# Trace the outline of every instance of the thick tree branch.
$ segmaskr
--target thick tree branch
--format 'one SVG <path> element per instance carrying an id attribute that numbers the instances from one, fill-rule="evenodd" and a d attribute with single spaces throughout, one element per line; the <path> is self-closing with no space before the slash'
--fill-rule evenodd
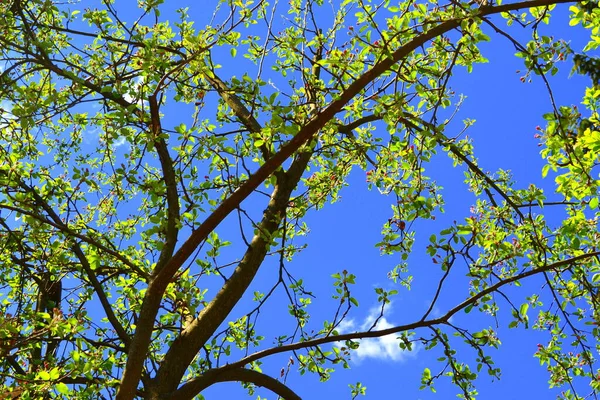
<path id="1" fill-rule="evenodd" d="M 366 115 L 346 125 L 338 124 L 338 132 L 346 134 L 351 134 L 353 130 L 357 128 L 366 123 L 382 120 L 383 116 L 382 115 L 374 114 L 369 114 L 371 115 Z"/>
<path id="2" fill-rule="evenodd" d="M 155 380 L 158 393 L 168 393 L 175 389 L 197 353 L 206 343 L 229 314 L 248 288 L 262 264 L 271 244 L 271 238 L 277 231 L 285 213 L 292 192 L 296 187 L 312 156 L 314 146 L 300 153 L 294 160 L 286 174 L 280 168 L 276 173 L 276 185 L 270 201 L 255 235 L 240 263 L 231 277 L 215 297 L 196 319 L 189 324 L 171 346 L 164 358 Z M 237 103 L 239 113 L 249 113 L 244 117 L 254 121 L 248 121 L 250 129 L 261 128 L 258 123 L 236 97 L 232 97 L 228 100 Z M 316 112 L 316 100 L 309 90 L 309 99 L 312 105 L 311 112 Z M 313 68 L 314 77 L 319 78 L 320 69 L 315 61 Z"/>
<path id="3" fill-rule="evenodd" d="M 151 120 L 150 126 L 152 138 L 161 166 L 164 181 L 166 188 L 167 212 L 167 216 L 165 236 L 165 242 L 152 275 L 159 273 L 162 267 L 166 264 L 173 254 L 177 241 L 179 229 L 178 225 L 180 210 L 177 186 L 177 180 L 172 160 L 169 153 L 166 141 L 163 136 L 158 103 L 155 95 L 149 97 L 150 114 Z"/>
<path id="4" fill-rule="evenodd" d="M 232 109 L 234 113 L 248 130 L 253 133 L 259 133 L 263 128 L 252 114 L 245 106 L 236 94 L 212 71 L 204 75 L 206 79 L 217 92 L 228 106 Z"/>
<path id="5" fill-rule="evenodd" d="M 258 134 L 262 131 L 262 127 L 253 115 L 234 92 L 216 75 L 214 71 L 210 71 L 204 75 L 205 78 L 217 92 L 226 104 L 230 107 L 246 129 L 252 133 Z M 272 156 L 266 142 L 259 147 L 263 158 L 266 161 Z"/>
<path id="6" fill-rule="evenodd" d="M 253 370 L 242 368 L 233 369 L 224 371 L 214 370 L 209 370 L 201 376 L 183 385 L 168 398 L 168 400 L 191 400 L 203 390 L 216 383 L 225 382 L 243 382 L 252 383 L 258 386 L 264 387 L 286 400 L 301 400 L 301 398 L 285 384 L 270 376 Z"/>
<path id="7" fill-rule="evenodd" d="M 313 153 L 309 151 L 303 153 L 292 164 L 288 173 L 278 181 L 272 194 L 270 201 L 261 221 L 257 228 L 257 233 L 253 238 L 244 256 L 232 275 L 223 286 L 212 301 L 200 312 L 199 316 L 185 328 L 166 353 L 156 378 L 156 390 L 160 393 L 168 393 L 176 388 L 185 372 L 201 348 L 210 338 L 239 301 L 250 285 L 264 260 L 272 241 L 271 237 L 278 229 L 284 215 L 292 193 L 300 179 Z"/>
<path id="8" fill-rule="evenodd" d="M 261 125 L 233 91 L 216 75 L 214 71 L 211 71 L 203 75 L 205 78 L 217 92 L 223 100 L 231 109 L 245 127 L 252 133 L 260 133 L 262 129 Z M 266 161 L 270 156 L 269 151 L 265 144 L 263 144 L 260 149 L 263 154 L 263 157 Z"/>
<path id="9" fill-rule="evenodd" d="M 27 373 L 21 366 L 18 361 L 16 355 L 4 354 L 1 356 L 6 359 L 9 364 L 13 369 L 15 373 L 21 376 L 25 376 Z"/>
<path id="10" fill-rule="evenodd" d="M 355 144 L 368 162 L 375 168 L 377 167 L 377 163 L 368 155 L 367 151 L 362 148 L 357 142 L 356 137 L 353 130 L 359 127 L 363 124 L 376 121 L 383 119 L 382 115 L 371 114 L 362 117 L 346 125 L 338 124 L 338 132 L 339 132 L 347 136 L 349 140 Z"/>

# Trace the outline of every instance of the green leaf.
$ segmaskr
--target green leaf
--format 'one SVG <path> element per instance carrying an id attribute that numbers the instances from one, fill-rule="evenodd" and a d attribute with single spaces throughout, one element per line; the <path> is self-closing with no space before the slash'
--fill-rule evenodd
<path id="1" fill-rule="evenodd" d="M 542 176 L 544 179 L 547 175 L 549 171 L 551 166 L 549 164 L 545 164 L 542 168 Z"/>
<path id="2" fill-rule="evenodd" d="M 47 381 L 48 380 L 50 380 L 50 374 L 48 371 L 44 370 L 37 372 L 37 377 L 38 375 L 39 379 Z"/>
<path id="3" fill-rule="evenodd" d="M 58 392 L 64 395 L 68 394 L 69 393 L 69 389 L 67 385 L 61 382 L 58 382 L 54 387 Z"/>
<path id="4" fill-rule="evenodd" d="M 526 316 L 529 308 L 529 303 L 523 303 L 520 308 L 519 312 L 521 316 Z"/>
<path id="5" fill-rule="evenodd" d="M 423 379 L 429 380 L 430 378 L 431 380 L 431 372 L 429 368 L 425 368 L 423 372 Z"/>

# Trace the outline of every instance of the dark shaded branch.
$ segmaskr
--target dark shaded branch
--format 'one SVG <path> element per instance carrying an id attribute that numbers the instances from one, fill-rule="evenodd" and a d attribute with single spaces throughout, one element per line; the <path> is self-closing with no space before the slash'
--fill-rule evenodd
<path id="1" fill-rule="evenodd" d="M 89 378 L 84 376 L 74 377 L 68 376 L 64 376 L 66 377 L 59 378 L 56 382 L 61 382 L 67 384 L 79 384 L 83 385 L 100 384 L 104 382 L 104 381 L 98 378 Z"/>
<path id="2" fill-rule="evenodd" d="M 246 129 L 247 129 L 252 133 L 258 134 L 262 131 L 262 127 L 260 124 L 235 93 L 228 87 L 226 83 L 221 80 L 212 70 L 210 73 L 204 74 L 205 78 L 217 92 L 226 104 L 232 109 L 234 113 L 239 119 Z M 271 156 L 269 149 L 264 142 L 259 148 L 265 161 L 269 159 Z"/>
<path id="3" fill-rule="evenodd" d="M 445 281 L 448 277 L 451 271 L 454 262 L 453 260 L 447 264 L 444 274 L 438 283 L 437 289 L 431 302 L 427 310 L 421 319 L 421 322 L 425 320 L 433 310 L 441 294 L 443 286 Z M 454 258 L 454 254 L 452 257 Z"/>
<path id="4" fill-rule="evenodd" d="M 109 321 L 117 333 L 119 339 L 123 341 L 124 351 L 127 352 L 131 341 L 131 339 L 129 335 L 117 318 L 107 297 L 102 286 L 98 280 L 87 258 L 77 243 L 71 247 L 73 251 L 80 261 L 86 274 L 96 293 Z"/>
<path id="5" fill-rule="evenodd" d="M 349 134 L 355 129 L 366 123 L 381 120 L 383 117 L 380 115 L 374 114 L 370 114 L 372 115 L 367 115 L 360 118 L 346 125 L 338 124 L 338 131 L 342 133 Z"/>
<path id="6" fill-rule="evenodd" d="M 283 383 L 268 375 L 253 370 L 242 368 L 237 368 L 230 370 L 223 371 L 215 370 L 209 370 L 201 376 L 190 381 L 183 385 L 168 398 L 168 400 L 191 400 L 203 390 L 216 383 L 233 381 L 251 383 L 257 386 L 265 387 L 285 400 L 301 400 L 301 397 Z"/>
<path id="7" fill-rule="evenodd" d="M 165 237 L 165 242 L 152 275 L 159 273 L 162 267 L 166 264 L 173 254 L 177 241 L 179 229 L 178 225 L 180 209 L 176 175 L 173 167 L 173 163 L 168 150 L 167 144 L 163 136 L 158 103 L 155 95 L 149 97 L 151 123 L 150 124 L 152 139 L 161 165 L 162 173 L 166 189 L 167 211 L 167 217 Z"/>
<path id="8" fill-rule="evenodd" d="M 366 123 L 375 121 L 383 119 L 382 115 L 371 114 L 362 117 L 346 125 L 338 124 L 338 131 L 346 136 L 350 141 L 356 145 L 365 158 L 372 166 L 376 168 L 377 164 L 368 154 L 366 150 L 365 150 L 358 144 L 355 136 L 353 130 Z"/>
<path id="9" fill-rule="evenodd" d="M 18 361 L 16 357 L 16 355 L 3 355 L 3 356 L 8 362 L 11 367 L 12 367 L 16 374 L 23 376 L 27 374 L 26 372 L 21 366 Z"/>
<path id="10" fill-rule="evenodd" d="M 566 201 L 562 201 L 560 202 L 544 202 L 540 204 L 541 203 L 524 203 L 516 206 L 520 208 L 535 207 L 553 206 L 560 205 L 578 205 L 579 203 L 572 202 Z"/>

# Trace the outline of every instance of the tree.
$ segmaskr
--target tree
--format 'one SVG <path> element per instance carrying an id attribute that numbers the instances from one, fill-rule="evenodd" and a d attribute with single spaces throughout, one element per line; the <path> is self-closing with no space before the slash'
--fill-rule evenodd
<path id="1" fill-rule="evenodd" d="M 94 8 L 46 0 L 2 1 L 1 42 L 0 252 L 1 284 L 0 344 L 3 398 L 129 399 L 192 399 L 217 382 L 239 381 L 251 392 L 259 385 L 288 400 L 300 397 L 283 379 L 293 367 L 326 381 L 337 365 L 345 367 L 362 339 L 395 334 L 402 349 L 422 348 L 440 353 L 440 360 L 423 371 L 421 387 L 433 389 L 436 382 L 447 376 L 464 399 L 476 397 L 475 381 L 481 371 L 500 376 L 488 351 L 501 345 L 494 328 L 456 324 L 451 318 L 467 312 L 512 328 L 535 328 L 549 335 L 534 355 L 550 373 L 550 387 L 565 387 L 560 398 L 573 399 L 596 394 L 600 383 L 594 352 L 598 345 L 598 192 L 597 167 L 599 153 L 597 63 L 594 54 L 600 12 L 596 4 L 562 0 L 535 0 L 506 4 L 422 1 L 393 2 L 293 0 L 286 4 L 246 1 L 215 1 L 212 17 L 194 24 L 186 8 L 173 10 L 157 1 L 138 1 L 138 9 L 104 0 Z M 383 316 L 394 294 L 411 285 L 411 254 L 425 251 L 441 274 L 424 315 L 398 327 L 343 332 L 341 326 L 359 304 L 351 289 L 360 284 L 353 273 L 343 270 L 333 276 L 333 315 L 324 321 L 310 319 L 311 289 L 304 284 L 302 269 L 289 262 L 307 243 L 306 216 L 338 199 L 341 190 L 355 190 L 350 171 L 364 170 L 369 185 L 391 201 L 391 212 L 376 242 L 382 253 L 401 260 L 388 275 L 391 285 L 375 289 Z M 584 111 L 553 102 L 538 133 L 544 165 L 542 183 L 515 182 L 508 171 L 486 172 L 454 118 L 461 103 L 452 87 L 452 73 L 486 62 L 479 47 L 491 31 L 509 43 L 524 62 L 524 80 L 542 80 L 550 88 L 550 76 L 572 59 L 575 72 L 593 78 L 583 97 Z M 442 189 L 425 171 L 437 154 L 447 154 L 465 175 L 465 190 L 473 193 L 472 215 L 458 222 L 438 224 L 428 242 L 414 241 L 421 226 L 444 211 Z M 590 42 L 579 54 L 566 42 L 541 33 L 555 9 L 570 12 L 571 23 L 591 30 Z M 288 315 L 295 323 L 277 327 L 260 324 L 259 313 L 277 296 L 288 299 Z M 433 315 L 450 283 L 466 276 L 469 280 L 460 300 Z M 266 266 L 277 272 L 273 286 L 267 291 L 254 291 L 253 280 Z M 505 290 L 533 279 L 544 282 L 532 296 Z M 281 372 L 260 369 L 264 361 L 279 354 L 290 360 Z M 364 393 L 364 385 L 350 385 L 353 397 Z M 238 224 L 238 233 L 220 226 Z M 525 42 L 522 27 L 532 34 Z"/>

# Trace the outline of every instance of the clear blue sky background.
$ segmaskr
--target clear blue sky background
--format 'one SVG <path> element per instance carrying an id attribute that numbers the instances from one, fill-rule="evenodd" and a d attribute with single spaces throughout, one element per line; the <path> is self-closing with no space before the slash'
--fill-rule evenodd
<path id="1" fill-rule="evenodd" d="M 522 61 L 514 57 L 515 50 L 508 41 L 487 29 L 492 41 L 481 45 L 483 55 L 491 61 L 486 65 L 476 65 L 471 75 L 459 67 L 450 82 L 456 92 L 465 94 L 467 98 L 454 124 L 447 133 L 459 132 L 461 119 L 472 118 L 478 121 L 467 133 L 474 139 L 475 151 L 484 170 L 493 171 L 499 168 L 512 170 L 520 188 L 534 182 L 548 189 L 554 187 L 551 178 L 541 185 L 541 161 L 535 127 L 544 124 L 542 114 L 552 111 L 549 96 L 541 79 L 534 77 L 533 83 L 522 83 L 518 71 L 523 69 Z M 395 288 L 385 275 L 400 261 L 398 257 L 382 257 L 375 246 L 382 226 L 391 215 L 390 205 L 394 201 L 366 188 L 365 172 L 357 169 L 350 175 L 350 186 L 342 191 L 342 201 L 308 214 L 307 222 L 311 230 L 306 240 L 310 246 L 287 265 L 316 296 L 310 310 L 314 329 L 319 329 L 321 320 L 332 318 L 336 304 L 331 298 L 334 273 L 346 270 L 358 277 L 353 293 L 361 307 L 352 311 L 350 318 L 357 329 L 369 322 L 377 305 L 374 287 Z M 293 367 L 288 377 L 288 385 L 305 399 L 350 399 L 348 384 L 360 381 L 367 386 L 367 399 L 414 399 L 453 398 L 457 391 L 444 377 L 436 386 L 438 394 L 419 390 L 421 373 L 428 366 L 434 374 L 442 365 L 435 360 L 440 356 L 439 350 L 429 351 L 419 348 L 412 353 L 401 353 L 389 338 L 366 342 L 351 363 L 352 370 L 337 369 L 328 383 L 319 383 L 317 376 L 308 375 L 301 377 Z M 410 269 L 415 278 L 411 291 L 396 286 L 399 291 L 379 328 L 407 323 L 420 318 L 428 306 L 442 271 L 424 252 L 430 234 L 467 217 L 474 198 L 463 183 L 463 167 L 454 168 L 446 155 L 441 153 L 426 167 L 433 178 L 444 187 L 446 213 L 437 215 L 437 220 L 416 223 L 417 240 L 410 261 Z M 477 383 L 481 399 L 555 398 L 556 392 L 548 390 L 547 373 L 532 356 L 538 343 L 543 343 L 548 338 L 542 333 L 531 330 L 508 330 L 509 318 L 500 318 L 497 332 L 503 344 L 498 351 L 489 351 L 502 371 L 502 380 L 492 383 L 484 372 Z M 287 333 L 292 326 L 283 293 L 279 292 L 259 317 L 265 346 L 270 344 L 276 335 Z M 569 78 L 570 65 L 565 64 L 557 76 L 549 78 L 558 105 L 579 104 L 587 78 L 576 76 Z M 586 33 L 568 26 L 567 6 L 561 6 L 562 11 L 554 16 L 548 34 L 572 39 L 575 49 L 581 49 L 586 40 Z M 466 297 L 467 280 L 457 267 L 451 285 L 446 285 L 444 295 L 435 310 L 439 315 Z M 210 21 L 214 1 L 168 4 L 161 19 L 173 18 L 172 9 L 188 6 L 198 28 Z M 237 216 L 226 221 L 218 230 L 223 237 L 235 243 L 223 252 L 223 262 L 241 257 L 244 247 L 238 240 Z M 256 73 L 241 56 L 241 49 L 233 62 L 225 50 L 214 60 L 224 66 L 220 77 L 224 79 L 247 72 L 252 76 Z M 246 391 L 234 382 L 210 387 L 204 394 L 206 399 L 244 398 Z M 268 289 L 277 279 L 277 260 L 273 258 L 266 262 L 249 292 Z M 494 320 L 473 312 L 456 316 L 456 322 L 471 320 L 469 326 L 480 329 L 495 326 Z M 538 289 L 541 282 L 534 280 L 521 287 L 508 289 L 518 304 Z M 275 376 L 285 367 L 289 355 L 266 358 L 263 371 Z M 183 108 L 167 107 L 165 113 L 169 124 L 189 123 L 189 115 L 180 114 Z M 265 199 L 254 195 L 243 206 L 258 216 L 265 207 Z M 254 307 L 249 297 L 234 310 L 236 318 Z M 458 358 L 473 362 L 473 352 L 458 345 L 463 351 Z M 132 2 L 123 6 L 125 20 L 130 19 L 134 10 Z M 530 32 L 515 27 L 510 31 L 523 39 Z M 273 399 L 277 396 L 259 389 L 260 396 Z M 208 295 L 216 293 L 216 279 Z M 493 20 L 505 26 L 497 15 Z M 85 1 L 76 7 L 87 6 Z"/>

